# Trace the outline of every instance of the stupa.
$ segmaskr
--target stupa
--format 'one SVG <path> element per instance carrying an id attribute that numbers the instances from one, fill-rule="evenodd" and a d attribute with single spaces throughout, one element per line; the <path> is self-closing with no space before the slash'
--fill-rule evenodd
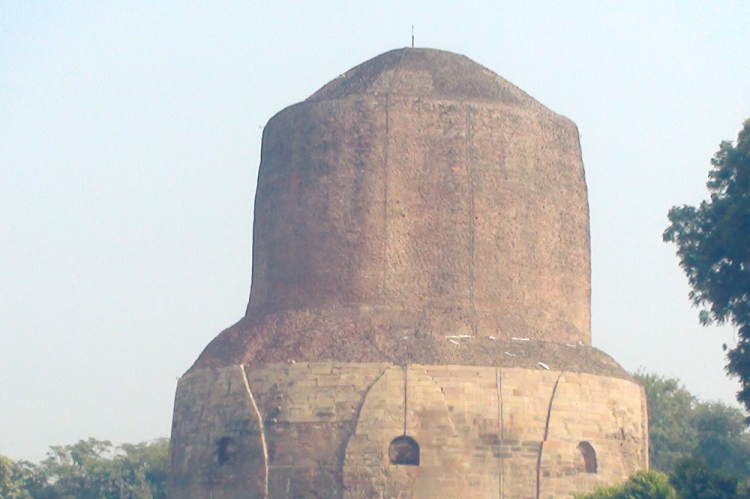
<path id="1" fill-rule="evenodd" d="M 214 339 L 178 383 L 171 440 L 171 495 L 172 499 L 299 498 L 486 498 L 561 498 L 618 482 L 648 465 L 646 404 L 643 389 L 608 355 L 590 345 L 590 249 L 587 193 L 577 127 L 496 74 L 463 56 L 438 50 L 407 48 L 390 51 L 347 71 L 304 100 L 277 113 L 264 128 L 254 219 L 252 287 L 245 317 Z"/>

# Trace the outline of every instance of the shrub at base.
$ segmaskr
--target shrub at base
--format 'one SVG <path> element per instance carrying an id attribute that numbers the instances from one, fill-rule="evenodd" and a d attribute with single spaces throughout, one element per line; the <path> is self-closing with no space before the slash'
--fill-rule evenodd
<path id="1" fill-rule="evenodd" d="M 675 489 L 670 484 L 669 478 L 666 474 L 652 470 L 644 470 L 636 473 L 630 477 L 628 481 L 620 485 L 609 487 L 598 488 L 594 493 L 583 495 L 576 495 L 576 499 L 676 499 Z"/>

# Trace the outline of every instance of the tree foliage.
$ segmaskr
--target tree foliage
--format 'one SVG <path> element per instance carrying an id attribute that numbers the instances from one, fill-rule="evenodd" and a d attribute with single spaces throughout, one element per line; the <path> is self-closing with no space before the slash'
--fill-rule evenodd
<path id="1" fill-rule="evenodd" d="M 691 415 L 691 424 L 696 430 L 696 447 L 691 455 L 703 459 L 709 467 L 746 479 L 750 479 L 750 435 L 745 431 L 744 416 L 740 410 L 718 402 L 702 403 L 697 404 Z"/>
<path id="2" fill-rule="evenodd" d="M 709 467 L 734 475 L 746 480 L 750 478 L 750 435 L 746 432 L 743 413 L 738 409 L 719 402 L 702 402 L 687 391 L 678 380 L 640 372 L 633 376 L 644 386 L 647 400 L 649 419 L 649 450 L 651 467 L 664 472 L 672 472 L 678 462 L 690 458 L 699 458 L 704 460 Z"/>
<path id="3" fill-rule="evenodd" d="M 51 447 L 45 459 L 36 466 L 25 462 L 14 462 L 0 455 L 0 499 L 166 499 L 166 487 L 168 467 L 168 439 L 163 439 L 137 444 L 125 444 L 116 448 L 108 441 L 97 440 L 92 438 L 72 445 Z"/>
<path id="4" fill-rule="evenodd" d="M 738 328 L 739 343 L 728 352 L 727 372 L 740 378 L 741 388 L 737 398 L 750 411 L 750 120 L 746 120 L 735 145 L 727 141 L 722 142 L 718 152 L 714 155 L 707 185 L 711 200 L 703 201 L 697 208 L 692 206 L 673 207 L 668 213 L 670 224 L 663 234 L 664 241 L 676 243 L 680 265 L 687 275 L 691 288 L 690 297 L 695 305 L 703 308 L 700 314 L 701 324 L 730 322 Z"/>
<path id="5" fill-rule="evenodd" d="M 681 499 L 736 499 L 738 495 L 738 478 L 711 467 L 701 458 L 689 458 L 679 462 L 670 476 L 669 481 Z"/>
<path id="6" fill-rule="evenodd" d="M 661 472 L 652 470 L 642 470 L 632 475 L 626 483 L 608 487 L 598 487 L 594 493 L 588 494 L 576 495 L 576 499 L 676 499 L 676 494 L 675 490 L 671 484 L 667 475 Z"/>
<path id="7" fill-rule="evenodd" d="M 597 488 L 593 494 L 576 495 L 576 499 L 738 499 L 742 497 L 739 492 L 739 483 L 737 478 L 722 471 L 711 468 L 704 460 L 697 458 L 687 458 L 679 461 L 670 475 L 654 470 L 643 470 L 634 474 L 624 483 L 614 486 Z"/>
<path id="8" fill-rule="evenodd" d="M 696 446 L 697 436 L 690 416 L 696 403 L 696 398 L 692 395 L 675 379 L 664 378 L 654 374 L 636 373 L 634 377 L 644 386 L 647 401 L 649 424 L 649 458 L 651 467 L 664 472 L 670 472 L 677 461 L 686 457 L 691 456 Z"/>
<path id="9" fill-rule="evenodd" d="M 32 499 L 29 490 L 33 480 L 33 465 L 24 461 L 15 462 L 0 454 L 0 499 Z"/>

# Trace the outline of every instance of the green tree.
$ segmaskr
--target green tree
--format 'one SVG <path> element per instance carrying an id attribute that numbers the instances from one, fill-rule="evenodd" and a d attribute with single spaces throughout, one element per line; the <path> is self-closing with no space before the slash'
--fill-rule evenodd
<path id="1" fill-rule="evenodd" d="M 649 421 L 649 451 L 651 467 L 666 473 L 672 472 L 677 462 L 692 457 L 704 459 L 709 467 L 750 480 L 750 435 L 746 430 L 742 411 L 719 402 L 701 402 L 684 388 L 677 379 L 671 379 L 652 374 L 638 372 L 633 377 L 644 386 L 647 400 Z"/>
<path id="2" fill-rule="evenodd" d="M 31 499 L 32 497 L 28 489 L 34 479 L 33 472 L 33 465 L 23 461 L 19 462 L 15 462 L 4 456 L 0 455 L 0 499 Z"/>
<path id="3" fill-rule="evenodd" d="M 126 444 L 116 449 L 110 442 L 89 439 L 80 441 L 73 445 L 52 447 L 46 459 L 40 463 L 37 473 L 41 484 L 33 495 L 34 499 L 163 499 L 166 495 L 168 439 L 159 439 L 150 443 Z"/>
<path id="4" fill-rule="evenodd" d="M 681 499 L 737 499 L 738 479 L 722 471 L 711 468 L 702 458 L 689 458 L 679 462 L 670 476 L 669 481 Z"/>
<path id="5" fill-rule="evenodd" d="M 110 441 L 101 441 L 91 438 L 69 446 L 52 446 L 47 456 L 39 465 L 39 474 L 42 484 L 38 499 L 97 499 L 110 497 L 111 482 L 110 478 L 113 472 L 108 455 L 113 452 L 113 447 Z"/>
<path id="6" fill-rule="evenodd" d="M 622 484 L 608 487 L 599 487 L 593 494 L 576 495 L 576 499 L 676 499 L 676 494 L 674 489 L 670 484 L 669 479 L 667 475 L 658 471 L 650 470 L 642 470 L 632 475 L 627 482 Z"/>
<path id="7" fill-rule="evenodd" d="M 718 402 L 698 403 L 690 416 L 691 424 L 696 429 L 696 447 L 693 451 L 693 456 L 703 459 L 709 467 L 750 480 L 750 435 L 745 431 L 744 416 L 740 410 Z"/>
<path id="8" fill-rule="evenodd" d="M 166 499 L 167 493 L 169 439 L 165 438 L 160 438 L 150 442 L 144 442 L 137 444 L 124 444 L 119 448 L 124 454 L 117 457 L 124 467 L 133 470 L 141 470 L 150 490 L 150 494 L 153 499 Z"/>
<path id="9" fill-rule="evenodd" d="M 696 398 L 685 389 L 677 379 L 669 379 L 653 374 L 638 372 L 634 376 L 644 387 L 647 399 L 649 426 L 649 459 L 651 467 L 666 473 L 671 471 L 677 461 L 692 455 L 697 445 L 698 437 L 696 429 L 691 420 L 691 415 L 697 402 Z"/>
<path id="10" fill-rule="evenodd" d="M 711 199 L 702 202 L 698 208 L 691 206 L 673 207 L 668 214 L 670 224 L 663 234 L 664 241 L 676 243 L 680 265 L 687 275 L 691 287 L 690 298 L 696 306 L 703 308 L 699 316 L 702 324 L 729 322 L 737 327 L 739 339 L 737 345 L 728 351 L 727 373 L 739 378 L 742 386 L 736 398 L 750 411 L 750 120 L 746 120 L 735 145 L 725 140 L 711 161 L 712 166 L 707 184 Z"/>

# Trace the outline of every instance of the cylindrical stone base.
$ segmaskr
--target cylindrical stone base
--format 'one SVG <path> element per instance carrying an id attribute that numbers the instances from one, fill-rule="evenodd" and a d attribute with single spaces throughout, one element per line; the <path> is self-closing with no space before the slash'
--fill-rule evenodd
<path id="1" fill-rule="evenodd" d="M 586 374 L 515 368 L 375 364 L 291 363 L 259 366 L 242 365 L 192 371 L 180 380 L 176 397 L 171 450 L 172 467 L 171 490 L 172 499 L 299 498 L 392 498 L 467 499 L 471 498 L 530 499 L 563 498 L 619 482 L 632 473 L 647 466 L 647 415 L 643 388 L 625 379 Z"/>

